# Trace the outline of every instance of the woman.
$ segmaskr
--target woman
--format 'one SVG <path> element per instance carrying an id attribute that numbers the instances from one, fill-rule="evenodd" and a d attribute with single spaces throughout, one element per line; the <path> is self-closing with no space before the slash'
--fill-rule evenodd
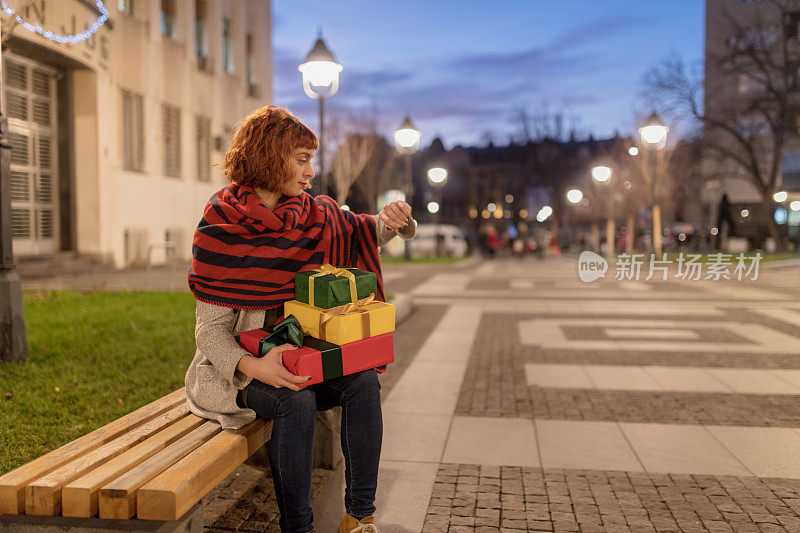
<path id="1" fill-rule="evenodd" d="M 192 266 L 189 271 L 189 285 L 196 298 L 196 354 L 186 376 L 186 395 L 193 414 L 219 421 L 223 428 L 239 428 L 259 417 L 274 420 L 269 453 L 282 532 L 313 532 L 310 486 L 313 460 L 313 430 L 317 411 L 342 405 L 342 444 L 346 468 L 345 514 L 338 532 L 376 531 L 373 515 L 382 433 L 379 380 L 375 369 L 302 388 L 298 387 L 311 376 L 294 376 L 282 366 L 282 354 L 290 345 L 275 347 L 262 358 L 254 358 L 236 343 L 235 333 L 272 325 L 282 314 L 283 303 L 294 298 L 294 273 L 328 263 L 374 271 L 378 278 L 378 300 L 385 300 L 377 247 L 399 234 L 409 240 L 416 231 L 409 204 L 395 201 L 385 206 L 378 215 L 357 215 L 342 209 L 328 196 L 311 197 L 306 191 L 315 175 L 310 162 L 319 144 L 314 134 L 286 109 L 268 105 L 247 116 L 239 128 L 225 157 L 225 172 L 231 184 L 220 190 L 208 201 L 194 237 Z"/>

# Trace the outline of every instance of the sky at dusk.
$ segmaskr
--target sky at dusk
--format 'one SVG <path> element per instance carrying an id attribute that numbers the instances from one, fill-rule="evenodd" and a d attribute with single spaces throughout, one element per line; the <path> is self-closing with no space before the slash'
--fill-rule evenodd
<path id="1" fill-rule="evenodd" d="M 636 115 L 648 111 L 642 92 L 642 77 L 650 66 L 675 53 L 691 64 L 700 64 L 703 54 L 704 0 L 650 0 L 402 1 L 348 0 L 339 2 L 300 0 L 273 0 L 274 103 L 291 109 L 316 131 L 318 127 L 317 104 L 303 94 L 298 66 L 312 46 L 320 26 L 330 49 L 343 67 L 339 91 L 325 106 L 343 117 L 377 117 L 381 132 L 390 135 L 407 113 L 422 132 L 424 146 L 439 135 L 447 148 L 457 145 L 483 145 L 488 131 L 497 143 L 504 143 L 519 127 L 516 118 L 524 107 L 532 117 L 544 111 L 563 112 L 565 130 L 573 126 L 582 137 L 591 133 L 598 137 L 632 133 L 637 126 Z"/>

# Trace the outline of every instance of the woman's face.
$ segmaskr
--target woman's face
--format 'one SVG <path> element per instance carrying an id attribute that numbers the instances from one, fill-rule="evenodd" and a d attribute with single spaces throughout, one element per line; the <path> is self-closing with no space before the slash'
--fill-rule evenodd
<path id="1" fill-rule="evenodd" d="M 291 154 L 288 162 L 291 174 L 289 178 L 283 183 L 280 193 L 287 196 L 298 196 L 305 190 L 311 188 L 311 180 L 315 175 L 311 162 L 312 158 L 316 151 L 308 148 L 296 148 Z"/>

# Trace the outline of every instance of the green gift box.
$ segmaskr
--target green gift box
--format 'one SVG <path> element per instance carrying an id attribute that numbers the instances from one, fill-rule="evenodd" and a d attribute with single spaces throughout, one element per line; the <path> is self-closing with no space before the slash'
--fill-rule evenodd
<path id="1" fill-rule="evenodd" d="M 326 263 L 319 269 L 295 273 L 295 300 L 323 309 L 327 309 L 353 302 L 353 292 L 356 292 L 356 300 L 363 299 L 373 293 L 377 294 L 377 278 L 375 273 L 353 268 L 336 268 Z M 310 285 L 313 281 L 313 293 Z"/>

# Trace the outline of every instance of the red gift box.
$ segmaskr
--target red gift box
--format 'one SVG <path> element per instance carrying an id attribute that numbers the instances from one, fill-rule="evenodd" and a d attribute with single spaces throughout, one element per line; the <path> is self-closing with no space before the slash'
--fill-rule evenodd
<path id="1" fill-rule="evenodd" d="M 303 346 L 283 352 L 283 364 L 293 375 L 312 376 L 311 380 L 298 386 L 303 387 L 339 377 L 386 365 L 394 361 L 393 346 L 393 333 L 387 333 L 348 343 L 339 345 L 308 336 L 304 338 Z M 239 333 L 239 342 L 244 348 L 257 357 L 265 355 L 261 349 L 261 341 L 270 334 L 266 330 L 259 329 Z"/>

